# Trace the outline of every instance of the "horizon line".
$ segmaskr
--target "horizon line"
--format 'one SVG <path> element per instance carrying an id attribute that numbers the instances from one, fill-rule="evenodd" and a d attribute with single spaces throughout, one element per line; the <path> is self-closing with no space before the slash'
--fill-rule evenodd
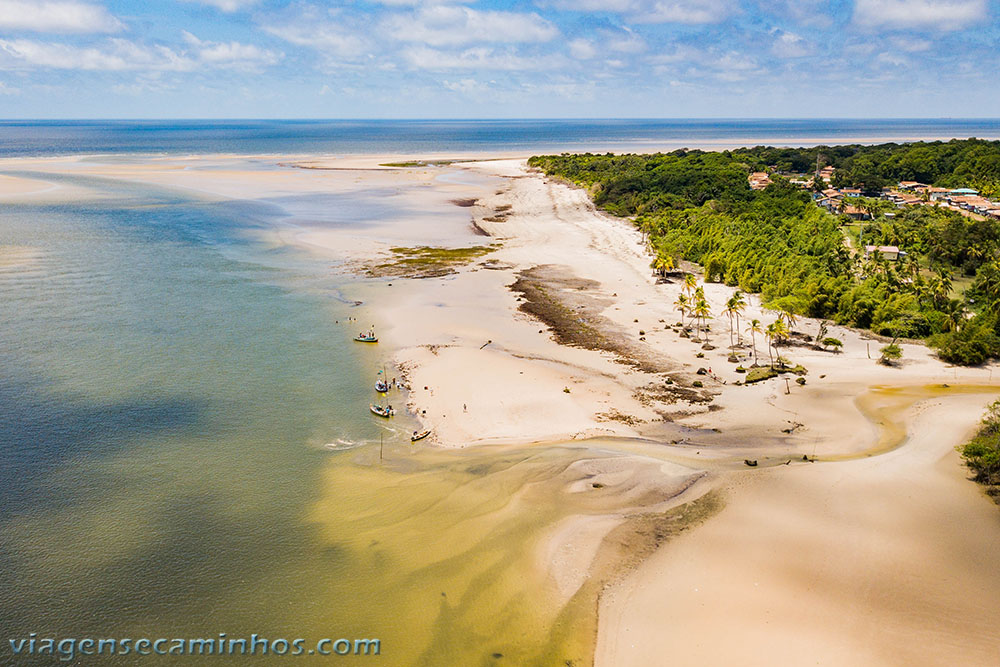
<path id="1" fill-rule="evenodd" d="M 14 117 L 0 118 L 0 123 L 11 122 L 83 122 L 172 121 L 256 121 L 319 122 L 500 122 L 529 121 L 533 122 L 602 121 L 642 121 L 646 122 L 707 121 L 889 121 L 1000 122 L 1000 116 L 929 116 L 925 117 L 883 116 L 754 116 L 682 116 L 590 117 L 375 117 L 286 117 L 268 116 L 256 117 L 138 116 L 128 117 Z"/>

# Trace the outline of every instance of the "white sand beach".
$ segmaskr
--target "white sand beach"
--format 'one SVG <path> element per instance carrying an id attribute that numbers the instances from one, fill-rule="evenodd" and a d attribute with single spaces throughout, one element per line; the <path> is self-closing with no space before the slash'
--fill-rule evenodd
<path id="1" fill-rule="evenodd" d="M 521 158 L 395 168 L 382 166 L 413 157 L 387 156 L 322 160 L 291 156 L 261 158 L 251 166 L 242 157 L 166 158 L 125 165 L 67 159 L 18 161 L 19 170 L 65 172 L 153 183 L 222 199 L 289 202 L 282 224 L 261 232 L 262 238 L 330 259 L 339 272 L 394 262 L 393 247 L 493 248 L 434 277 L 410 278 L 405 271 L 357 282 L 359 320 L 373 322 L 409 387 L 409 409 L 432 434 L 426 446 L 452 448 L 489 444 L 561 443 L 592 439 L 635 456 L 627 470 L 594 470 L 610 486 L 639 473 L 634 501 L 561 520 L 535 548 L 539 568 L 563 595 L 570 596 L 599 571 L 602 582 L 595 660 L 598 665 L 724 664 L 996 664 L 1000 643 L 989 624 L 1000 592 L 1000 512 L 966 476 L 954 449 L 973 429 L 985 406 L 1000 393 L 991 368 L 947 367 L 922 345 L 904 344 L 903 362 L 892 368 L 875 363 L 883 342 L 831 324 L 830 333 L 845 343 L 840 355 L 806 346 L 783 346 L 780 353 L 809 370 L 803 386 L 777 378 L 746 387 L 728 357 L 735 352 L 744 366 L 752 364 L 750 339 L 730 350 L 730 322 L 719 314 L 733 289 L 713 283 L 703 286 L 714 314 L 706 341 L 682 337 L 674 325 L 680 282 L 657 282 L 639 231 L 594 209 L 585 192 L 530 172 Z M 646 560 L 611 577 L 602 561 L 625 518 L 675 507 L 711 492 L 721 497 L 722 509 L 699 525 L 664 539 Z M 391 214 L 361 229 L 332 224 L 329 211 L 297 205 L 293 196 L 314 193 L 349 195 L 374 192 L 393 202 Z M 9 197 L 57 197 L 40 179 L 0 179 L 0 202 Z M 744 318 L 775 319 L 753 295 Z M 802 320 L 793 329 L 815 335 L 820 322 Z M 759 359 L 768 360 L 764 341 L 756 340 Z"/>

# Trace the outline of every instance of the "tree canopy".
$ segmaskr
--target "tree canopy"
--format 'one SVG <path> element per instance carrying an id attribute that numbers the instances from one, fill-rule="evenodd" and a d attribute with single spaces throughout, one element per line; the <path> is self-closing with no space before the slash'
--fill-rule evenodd
<path id="1" fill-rule="evenodd" d="M 877 255 L 867 258 L 849 246 L 842 219 L 816 206 L 808 192 L 777 176 L 765 190 L 750 190 L 748 173 L 766 168 L 803 172 L 827 164 L 837 165 L 836 180 L 870 188 L 878 181 L 916 180 L 957 185 L 1000 183 L 1000 142 L 966 141 L 795 149 L 757 148 L 718 152 L 687 150 L 648 155 L 568 155 L 532 157 L 529 164 L 588 189 L 597 206 L 617 215 L 631 218 L 648 235 L 650 246 L 664 264 L 675 265 L 681 258 L 701 265 L 707 281 L 717 281 L 762 295 L 764 303 L 775 310 L 821 318 L 895 337 L 927 338 L 949 362 L 976 364 L 1000 354 L 1000 223 L 970 219 L 949 210 L 926 207 L 906 207 L 894 216 L 864 223 L 861 233 L 865 244 L 896 245 L 907 253 L 896 262 Z M 971 283 L 962 295 L 955 288 L 957 276 Z"/>

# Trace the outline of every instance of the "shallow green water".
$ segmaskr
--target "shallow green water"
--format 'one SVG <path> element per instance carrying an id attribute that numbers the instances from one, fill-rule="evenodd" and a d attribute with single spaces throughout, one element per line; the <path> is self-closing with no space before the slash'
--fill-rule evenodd
<path id="1" fill-rule="evenodd" d="M 272 211 L 250 203 L 196 200 L 164 190 L 92 179 L 77 179 L 96 196 L 83 204 L 0 207 L 0 615 L 2 663 L 10 658 L 7 639 L 27 637 L 195 637 L 263 635 L 306 638 L 377 637 L 384 643 L 378 664 L 585 664 L 593 629 L 582 602 L 566 610 L 549 599 L 544 582 L 532 578 L 531 537 L 573 509 L 543 483 L 577 457 L 571 449 L 444 453 L 411 446 L 405 436 L 412 424 L 400 416 L 390 432 L 367 413 L 371 382 L 385 352 L 352 343 L 346 317 L 365 312 L 341 297 L 343 287 L 321 262 L 255 244 L 246 230 L 266 224 Z M 385 439 L 385 460 L 378 461 L 379 438 Z"/>

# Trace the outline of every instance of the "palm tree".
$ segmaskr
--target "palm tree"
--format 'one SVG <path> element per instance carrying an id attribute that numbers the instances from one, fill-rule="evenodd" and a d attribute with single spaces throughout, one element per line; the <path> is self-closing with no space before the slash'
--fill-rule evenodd
<path id="1" fill-rule="evenodd" d="M 684 277 L 684 281 L 682 286 L 682 290 L 690 296 L 697 286 L 697 280 L 694 274 L 686 273 Z"/>
<path id="2" fill-rule="evenodd" d="M 706 301 L 703 286 L 696 286 L 693 295 L 689 301 L 692 305 L 691 316 L 691 321 L 693 322 L 697 319 L 697 315 L 694 313 L 694 309 L 700 301 Z"/>
<path id="3" fill-rule="evenodd" d="M 730 316 L 731 326 L 731 345 L 732 343 L 732 321 L 735 316 L 737 340 L 740 344 L 742 342 L 740 330 L 740 326 L 739 317 L 746 307 L 746 301 L 742 292 L 737 289 L 727 302 L 725 312 Z"/>
<path id="4" fill-rule="evenodd" d="M 658 254 L 656 258 L 653 260 L 652 267 L 660 277 L 664 276 L 675 268 L 673 257 L 669 255 Z"/>
<path id="5" fill-rule="evenodd" d="M 777 346 L 789 337 L 791 332 L 790 330 L 783 321 L 779 320 L 776 324 L 777 339 L 775 343 L 775 353 L 778 354 Z M 778 358 L 780 364 L 781 362 L 781 358 L 779 353 Z"/>
<path id="6" fill-rule="evenodd" d="M 766 335 L 768 343 L 768 350 L 770 362 L 770 367 L 773 368 L 774 364 L 773 358 L 771 350 L 773 342 L 777 335 L 777 323 L 781 320 L 777 320 L 766 327 Z"/>
<path id="7" fill-rule="evenodd" d="M 788 309 L 781 309 L 779 320 L 783 318 L 787 325 L 788 331 L 798 322 L 798 318 L 795 313 Z"/>
<path id="8" fill-rule="evenodd" d="M 949 331 L 953 331 L 958 332 L 962 327 L 966 321 L 968 312 L 966 306 L 961 300 L 955 299 L 950 299 L 944 306 L 943 311 L 946 316 L 945 323 Z"/>
<path id="9" fill-rule="evenodd" d="M 674 303 L 674 305 L 679 311 L 681 315 L 681 321 L 683 322 L 686 313 L 690 306 L 690 302 L 688 298 L 685 294 L 681 293 L 677 298 L 677 299 Z"/>
<path id="10" fill-rule="evenodd" d="M 950 295 L 953 286 L 951 273 L 946 269 L 942 268 L 937 270 L 937 277 L 932 280 L 932 286 L 935 303 L 940 304 L 944 303 Z"/>
<path id="11" fill-rule="evenodd" d="M 982 295 L 982 302 L 988 310 L 995 311 L 998 300 L 1000 300 L 1000 261 L 994 260 L 981 266 L 978 272 L 976 281 L 979 289 Z"/>
<path id="12" fill-rule="evenodd" d="M 726 302 L 726 306 L 723 312 L 728 317 L 730 324 L 730 336 L 731 348 L 735 346 L 733 339 L 734 317 L 735 310 L 733 309 L 732 298 L 731 298 Z"/>
<path id="13" fill-rule="evenodd" d="M 766 332 L 769 342 L 768 350 L 771 361 L 771 366 L 773 369 L 774 363 L 773 358 L 771 355 L 771 347 L 773 346 L 775 350 L 778 343 L 788 335 L 788 329 L 783 320 L 779 318 L 766 327 Z"/>
<path id="14" fill-rule="evenodd" d="M 763 333 L 763 329 L 761 323 L 758 319 L 755 318 L 750 321 L 746 331 L 751 334 L 752 340 L 752 345 L 754 361 L 755 365 L 757 362 L 757 358 L 755 342 L 755 334 Z"/>
<path id="15" fill-rule="evenodd" d="M 698 336 L 700 340 L 701 329 L 704 327 L 704 322 L 711 314 L 710 306 L 706 300 L 702 298 L 697 301 L 694 307 L 693 313 L 700 323 L 698 331 Z"/>

